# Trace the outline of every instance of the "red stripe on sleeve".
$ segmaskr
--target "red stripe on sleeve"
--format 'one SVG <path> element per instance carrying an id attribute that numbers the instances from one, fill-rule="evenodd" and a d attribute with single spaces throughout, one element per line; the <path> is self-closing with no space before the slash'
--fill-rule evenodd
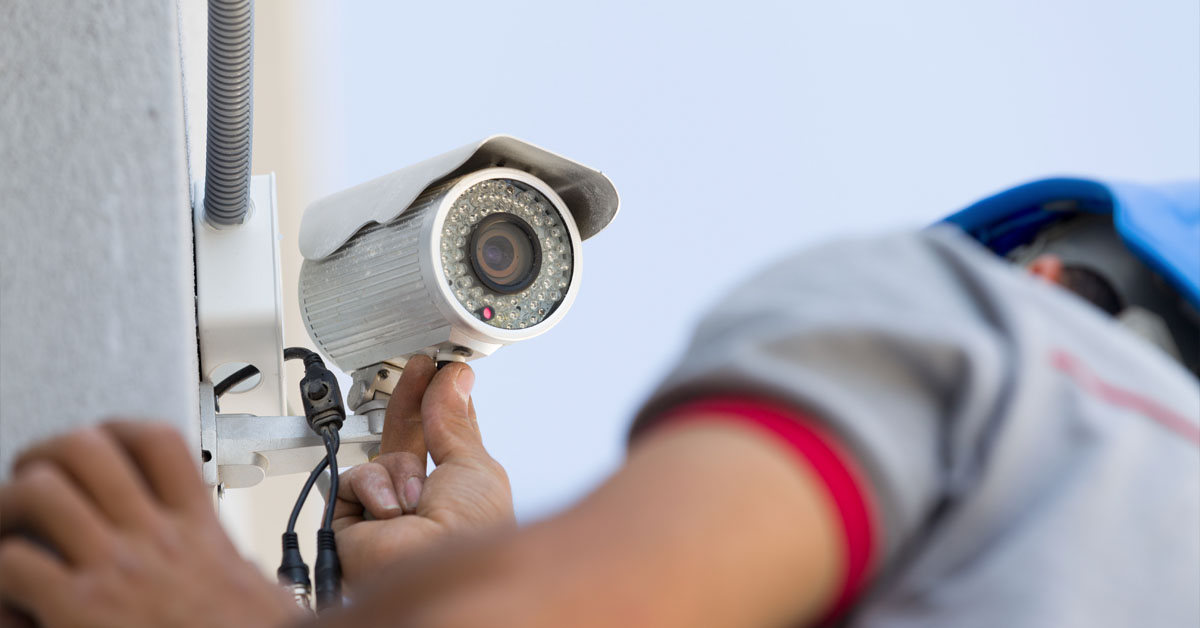
<path id="1" fill-rule="evenodd" d="M 660 417 L 659 424 L 703 417 L 719 418 L 751 425 L 767 431 L 787 444 L 823 481 L 841 519 L 844 544 L 846 570 L 842 585 L 824 621 L 840 616 L 854 601 L 866 584 L 875 551 L 876 529 L 865 478 L 851 457 L 835 438 L 804 413 L 754 398 L 720 397 L 694 401 L 673 408 Z"/>
<path id="2" fill-rule="evenodd" d="M 1151 420 L 1196 446 L 1200 446 L 1200 427 L 1194 421 L 1135 391 L 1125 389 L 1109 383 L 1087 367 L 1082 360 L 1063 350 L 1056 350 L 1050 355 L 1051 365 L 1071 377 L 1084 390 L 1111 404 L 1132 410 Z"/>

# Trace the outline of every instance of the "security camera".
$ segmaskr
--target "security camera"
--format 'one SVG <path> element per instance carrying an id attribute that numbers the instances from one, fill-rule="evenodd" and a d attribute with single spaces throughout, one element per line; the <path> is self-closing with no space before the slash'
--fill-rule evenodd
<path id="1" fill-rule="evenodd" d="M 510 136 L 493 136 L 316 201 L 303 214 L 299 246 L 304 257 L 299 280 L 300 307 L 307 331 L 317 346 L 343 370 L 367 373 L 355 381 L 382 383 L 391 377 L 387 365 L 399 366 L 418 353 L 440 360 L 466 361 L 489 355 L 501 346 L 536 336 L 557 325 L 570 308 L 579 289 L 582 270 L 581 243 L 607 226 L 619 209 L 619 198 L 610 180 L 598 171 Z"/>

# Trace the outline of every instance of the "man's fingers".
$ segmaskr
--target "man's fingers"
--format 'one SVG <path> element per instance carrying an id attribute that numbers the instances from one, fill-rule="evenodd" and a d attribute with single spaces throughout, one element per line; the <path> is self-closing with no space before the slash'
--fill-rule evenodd
<path id="1" fill-rule="evenodd" d="M 100 514 L 58 467 L 47 462 L 29 462 L 11 482 L 0 487 L 0 535 L 9 536 L 23 532 L 35 533 L 72 563 L 90 563 L 101 562 L 109 558 L 114 540 Z"/>
<path id="2" fill-rule="evenodd" d="M 0 601 L 31 615 L 45 622 L 49 613 L 72 601 L 62 596 L 69 595 L 69 574 L 65 565 L 47 551 L 27 539 L 17 536 L 11 536 L 0 542 Z"/>
<path id="3" fill-rule="evenodd" d="M 403 510 L 407 514 L 415 513 L 424 485 L 426 465 L 426 455 L 423 451 L 419 458 L 414 454 L 405 452 L 379 456 L 375 461 L 387 470 Z"/>
<path id="4" fill-rule="evenodd" d="M 33 447 L 20 457 L 14 467 L 16 472 L 36 461 L 48 462 L 61 468 L 112 521 L 125 527 L 138 528 L 155 520 L 155 512 L 148 487 L 133 463 L 109 433 L 98 428 L 89 428 L 75 431 Z"/>
<path id="5" fill-rule="evenodd" d="M 376 461 L 355 466 L 342 475 L 335 507 L 334 518 L 353 516 L 365 510 L 378 520 L 399 516 L 403 511 L 397 490 L 387 469 Z"/>
<path id="6" fill-rule="evenodd" d="M 472 417 L 470 393 L 474 383 L 474 373 L 470 367 L 462 363 L 451 363 L 437 372 L 425 393 L 421 410 L 424 421 L 424 438 L 435 464 L 439 464 L 458 455 L 468 455 L 483 451 L 482 442 L 477 423 Z"/>
<path id="7" fill-rule="evenodd" d="M 196 513 L 212 511 L 211 502 L 200 475 L 197 458 L 185 443 L 182 437 L 175 429 L 164 423 L 132 421 L 116 421 L 103 424 L 102 428 L 113 436 L 128 453 L 140 470 L 142 475 L 162 503 L 172 508 Z"/>
<path id="8" fill-rule="evenodd" d="M 421 410 L 423 397 L 437 371 L 433 362 L 428 356 L 418 355 L 409 359 L 400 378 L 391 395 L 386 411 L 380 450 L 381 455 L 390 453 L 407 452 L 424 460 L 426 449 L 422 426 Z"/>

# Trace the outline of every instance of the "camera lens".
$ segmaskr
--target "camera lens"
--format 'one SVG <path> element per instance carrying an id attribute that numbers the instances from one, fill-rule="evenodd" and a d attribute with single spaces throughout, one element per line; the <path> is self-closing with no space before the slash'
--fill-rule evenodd
<path id="1" fill-rule="evenodd" d="M 488 269 L 497 273 L 502 273 L 513 266 L 515 261 L 515 251 L 511 239 L 505 236 L 495 235 L 484 242 L 481 248 L 481 258 Z"/>
<path id="2" fill-rule="evenodd" d="M 484 285 L 502 294 L 512 294 L 525 289 L 536 279 L 541 265 L 541 249 L 533 230 L 524 220 L 510 213 L 496 213 L 479 222 L 472 233 L 468 250 L 471 264 L 477 276 Z"/>
<path id="3" fill-rule="evenodd" d="M 568 297 L 576 270 L 571 226 L 566 209 L 532 183 L 497 176 L 479 181 L 461 192 L 446 212 L 438 244 L 442 273 L 453 299 L 476 320 L 495 328 L 513 330 L 529 329 L 548 319 Z"/>

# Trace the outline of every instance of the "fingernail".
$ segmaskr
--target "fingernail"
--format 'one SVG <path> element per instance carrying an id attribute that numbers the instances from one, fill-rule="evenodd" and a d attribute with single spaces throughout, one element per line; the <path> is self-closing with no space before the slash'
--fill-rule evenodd
<path id="1" fill-rule="evenodd" d="M 384 516 L 380 517 L 380 519 L 394 518 L 404 515 L 404 509 L 398 505 L 393 507 L 389 506 L 383 510 Z"/>
<path id="2" fill-rule="evenodd" d="M 455 381 L 455 388 L 463 398 L 469 396 L 472 389 L 475 378 L 472 368 L 466 367 L 461 369 Z"/>
<path id="3" fill-rule="evenodd" d="M 414 476 L 407 479 L 403 486 L 403 498 L 406 511 L 414 511 L 418 503 L 422 490 L 423 483 L 420 478 Z"/>
<path id="4" fill-rule="evenodd" d="M 390 486 L 379 486 L 373 491 L 376 497 L 378 503 L 381 508 L 386 511 L 391 511 L 400 510 L 401 506 L 397 500 L 394 489 Z"/>

